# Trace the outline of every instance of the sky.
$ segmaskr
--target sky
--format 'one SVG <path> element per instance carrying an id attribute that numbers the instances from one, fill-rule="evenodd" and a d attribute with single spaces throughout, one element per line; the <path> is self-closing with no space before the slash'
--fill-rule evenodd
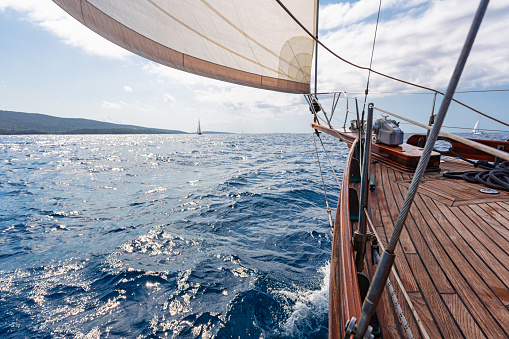
<path id="1" fill-rule="evenodd" d="M 279 93 L 224 83 L 175 70 L 144 59 L 109 42 L 86 28 L 49 0 L 0 0 L 0 110 L 40 113 L 62 117 L 83 118 L 118 123 L 195 132 L 199 117 L 203 130 L 242 133 L 309 133 L 312 118 L 303 95 Z M 441 1 L 407 0 L 383 0 L 372 65 L 374 70 L 441 91 L 445 91 L 477 7 L 478 1 L 451 0 Z M 455 99 L 508 123 L 509 92 L 476 93 L 471 91 L 509 89 L 509 0 L 494 0 L 490 4 L 459 85 L 458 90 Z M 369 66 L 379 2 L 374 0 L 343 2 L 321 0 L 320 4 L 319 37 L 322 42 L 342 57 L 361 66 Z M 368 101 L 388 111 L 407 116 L 424 124 L 428 122 L 433 103 L 433 94 L 371 74 Z M 346 91 L 348 96 L 363 99 L 368 75 L 342 62 L 321 48 L 318 52 L 318 92 Z M 480 117 L 476 114 L 453 103 L 444 125 L 462 127 L 468 130 L 444 129 L 451 132 L 468 132 Z M 483 117 L 480 123 L 481 128 L 508 131 L 509 127 L 498 124 Z M 334 116 L 334 124 L 343 125 L 346 100 L 341 100 Z M 419 128 L 402 124 L 404 132 L 421 132 Z M 326 111 L 330 113 L 330 99 L 321 95 Z M 435 112 L 441 102 L 438 96 Z"/>

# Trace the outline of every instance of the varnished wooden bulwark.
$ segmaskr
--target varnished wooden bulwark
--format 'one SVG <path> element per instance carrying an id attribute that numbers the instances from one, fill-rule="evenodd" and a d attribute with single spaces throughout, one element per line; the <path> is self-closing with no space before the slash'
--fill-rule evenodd
<path id="1" fill-rule="evenodd" d="M 357 278 L 353 256 L 353 248 L 350 240 L 352 236 L 350 227 L 337 227 L 334 231 L 331 262 L 329 298 L 329 312 L 335 316 L 329 316 L 329 338 L 338 339 L 344 338 L 343 333 L 343 328 L 347 320 L 361 313 L 361 302 Z M 348 203 L 343 203 L 349 201 L 350 170 L 353 157 L 353 152 L 350 151 L 345 168 L 341 195 L 338 204 L 335 225 L 349 225 L 350 219 L 349 207 Z"/>

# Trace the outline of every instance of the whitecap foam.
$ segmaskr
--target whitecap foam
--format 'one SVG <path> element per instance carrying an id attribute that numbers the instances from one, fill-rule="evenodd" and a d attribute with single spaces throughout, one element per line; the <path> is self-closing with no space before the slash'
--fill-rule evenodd
<path id="1" fill-rule="evenodd" d="M 320 288 L 316 290 L 298 289 L 295 291 L 282 290 L 277 292 L 290 300 L 292 305 L 291 309 L 291 313 L 287 320 L 282 324 L 281 329 L 286 336 L 295 337 L 303 337 L 312 329 L 316 327 L 315 324 L 325 317 L 327 317 L 328 311 L 329 288 L 330 274 L 330 262 L 327 262 L 324 266 L 320 267 L 317 271 L 322 274 Z"/>
<path id="2" fill-rule="evenodd" d="M 101 332 L 98 327 L 94 327 L 89 333 L 84 334 L 80 332 L 78 332 L 75 336 L 76 339 L 100 339 L 101 335 Z"/>
<path id="3" fill-rule="evenodd" d="M 153 189 L 151 189 L 145 192 L 145 194 L 150 194 L 154 193 L 163 192 L 167 190 L 167 188 L 161 187 L 157 187 Z"/>

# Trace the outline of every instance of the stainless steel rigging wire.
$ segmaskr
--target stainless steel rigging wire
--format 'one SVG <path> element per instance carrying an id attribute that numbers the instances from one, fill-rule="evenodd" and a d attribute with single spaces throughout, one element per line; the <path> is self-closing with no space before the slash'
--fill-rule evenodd
<path id="1" fill-rule="evenodd" d="M 365 92 L 365 96 L 364 101 L 367 101 L 367 97 L 369 89 L 369 84 L 371 72 L 371 70 L 374 54 L 375 45 L 379 20 L 381 8 L 381 3 L 382 1 L 380 0 L 379 3 L 377 18 L 375 29 L 373 42 L 372 47 L 371 55 L 368 73 L 367 82 Z M 364 112 L 364 107 L 363 110 Z"/>
<path id="2" fill-rule="evenodd" d="M 315 43 L 315 81 L 314 85 L 315 89 L 315 96 L 317 92 L 317 79 L 318 65 L 317 67 L 318 59 L 318 43 L 316 40 Z M 317 0 L 316 9 L 316 14 L 317 12 L 316 19 L 316 37 L 318 40 L 318 33 L 319 9 L 319 0 Z"/>
<path id="3" fill-rule="evenodd" d="M 325 149 L 320 137 L 318 133 L 319 132 L 315 130 L 315 132 L 312 132 L 318 162 L 320 173 L 321 178 L 324 192 L 327 209 L 327 212 L 331 229 L 332 231 L 334 228 L 334 224 L 332 218 L 331 209 L 329 205 L 324 180 L 323 173 L 319 156 L 318 149 L 316 143 L 316 139 L 315 134 L 317 134 L 319 138 L 322 143 L 322 147 Z M 336 174 L 328 156 L 326 152 L 326 156 L 329 161 L 329 163 L 335 176 L 339 186 L 340 188 L 340 184 L 337 178 Z"/>

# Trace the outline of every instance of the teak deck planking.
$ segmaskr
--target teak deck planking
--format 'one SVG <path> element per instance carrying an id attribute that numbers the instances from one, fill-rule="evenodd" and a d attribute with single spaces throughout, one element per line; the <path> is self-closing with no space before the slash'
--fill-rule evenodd
<path id="1" fill-rule="evenodd" d="M 434 159 L 424 175 L 397 245 L 394 270 L 389 276 L 404 315 L 415 338 L 509 338 L 509 191 L 491 195 L 480 192 L 481 185 L 460 180 L 442 177 L 445 171 L 458 172 L 479 170 L 468 163 L 454 158 L 442 156 Z M 373 160 L 370 172 L 376 177 L 376 188 L 368 194 L 370 204 L 369 211 L 377 235 L 385 248 L 392 233 L 402 205 L 412 180 L 412 172 L 422 151 L 419 147 L 408 145 L 393 147 L 373 144 Z M 359 188 L 359 183 L 351 183 L 348 163 L 345 170 L 340 199 L 337 210 L 331 266 L 331 299 L 330 303 L 344 307 L 359 295 L 359 288 L 353 283 L 356 279 L 355 272 L 351 272 L 353 260 L 351 231 L 358 228 L 357 222 L 349 219 L 348 205 L 349 187 Z M 381 297 L 377 312 L 384 338 L 403 338 L 407 336 L 386 288 Z M 353 316 L 360 317 L 359 304 L 340 309 L 329 308 L 329 325 L 333 324 L 335 330 Z M 340 132 L 313 122 L 312 127 L 347 142 L 350 147 L 356 142 L 357 134 Z M 371 279 L 377 267 L 371 260 L 372 249 L 368 246 L 366 252 L 366 267 L 364 273 Z M 338 285 L 335 270 L 341 274 L 350 275 L 350 284 Z M 332 331 L 329 326 L 329 338 L 342 338 L 342 330 Z M 348 252 L 352 253 L 348 258 L 336 256 Z M 341 262 L 340 266 L 333 269 L 334 262 Z M 349 154 L 350 161 L 354 151 Z"/>
<path id="2" fill-rule="evenodd" d="M 497 195 L 488 195 L 478 191 L 482 186 L 465 182 L 461 180 L 444 178 L 440 172 L 426 174 L 416 196 L 396 250 L 395 268 L 430 338 L 509 338 L 509 192 L 502 192 Z M 411 180 L 411 174 L 379 162 L 372 165 L 371 173 L 376 176 L 376 189 L 370 193 L 371 213 L 375 227 L 385 247 L 393 229 Z M 385 338 L 404 337 L 390 301 L 385 292 L 381 302 L 390 304 L 380 306 L 378 315 L 381 319 Z M 450 158 L 445 158 L 441 165 L 442 172 L 446 170 L 457 171 L 476 170 L 472 165 Z M 415 338 L 421 337 L 410 309 L 399 290 L 398 298 Z M 371 276 L 376 266 L 369 265 Z M 397 292 L 400 288 L 392 281 L 394 287 Z"/>

